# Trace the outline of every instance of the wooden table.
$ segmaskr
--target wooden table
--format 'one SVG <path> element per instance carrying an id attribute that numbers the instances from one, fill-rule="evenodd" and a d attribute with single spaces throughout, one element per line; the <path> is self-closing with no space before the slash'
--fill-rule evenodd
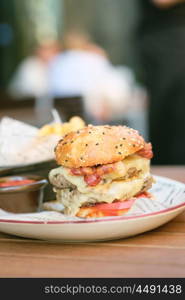
<path id="1" fill-rule="evenodd" d="M 185 277 L 185 212 L 169 223 L 153 231 L 131 238 L 107 242 L 80 244 L 60 244 L 21 238 L 0 233 L 0 277 Z M 173 178 L 181 181 L 185 183 L 185 167 L 153 167 L 153 173 Z"/>

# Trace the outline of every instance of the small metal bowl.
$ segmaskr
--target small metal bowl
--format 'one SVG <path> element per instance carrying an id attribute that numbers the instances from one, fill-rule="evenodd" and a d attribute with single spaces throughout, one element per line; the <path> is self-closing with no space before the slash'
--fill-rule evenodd
<path id="1" fill-rule="evenodd" d="M 34 182 L 22 185 L 10 186 L 4 187 L 0 187 L 0 208 L 9 212 L 18 213 L 26 213 L 40 211 L 41 206 L 43 201 L 43 193 L 44 189 L 47 184 L 48 183 L 46 179 L 40 176 L 34 175 L 18 175 L 16 176 L 12 176 L 0 177 L 0 183 L 3 182 L 9 181 L 30 179 L 34 180 Z"/>
<path id="2" fill-rule="evenodd" d="M 28 174 L 32 175 L 31 174 L 40 176 L 46 178 L 48 178 L 48 174 L 50 170 L 58 167 L 58 166 L 55 160 L 46 160 L 48 161 L 44 161 L 35 163 L 18 165 L 2 167 L 1 165 L 0 168 L 0 179 L 2 175 L 3 176 L 15 176 L 18 174 L 21 176 L 25 176 Z M 44 201 L 48 201 L 52 199 L 54 199 L 55 195 L 51 186 L 51 185 L 48 184 L 44 190 Z"/>

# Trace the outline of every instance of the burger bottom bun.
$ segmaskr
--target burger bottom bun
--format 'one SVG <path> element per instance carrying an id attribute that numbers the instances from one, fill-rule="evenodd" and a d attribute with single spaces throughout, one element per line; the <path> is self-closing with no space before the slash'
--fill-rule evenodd
<path id="1" fill-rule="evenodd" d="M 113 214 L 111 211 L 109 215 L 107 212 L 105 212 L 100 210 L 98 211 L 99 210 L 94 210 L 94 207 L 81 207 L 79 211 L 76 216 L 78 217 L 85 218 L 97 218 L 109 216 L 118 216 L 122 215 L 127 212 L 131 208 L 129 208 L 122 210 L 117 210 L 117 213 L 116 210 Z"/>

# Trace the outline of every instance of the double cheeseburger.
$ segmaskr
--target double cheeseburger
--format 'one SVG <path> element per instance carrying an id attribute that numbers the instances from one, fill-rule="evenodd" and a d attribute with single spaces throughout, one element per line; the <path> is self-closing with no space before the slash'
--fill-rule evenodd
<path id="1" fill-rule="evenodd" d="M 75 132 L 72 132 L 66 135 L 60 140 L 55 149 L 56 161 L 61 166 L 50 171 L 49 175 L 49 179 L 54 188 L 56 195 L 57 203 L 62 203 L 64 208 L 63 212 L 67 215 L 76 216 L 84 218 L 91 217 L 118 216 L 129 210 L 136 198 L 142 196 L 146 195 L 147 190 L 152 186 L 153 179 L 150 173 L 150 160 L 153 156 L 151 144 L 145 142 L 143 138 L 136 130 L 123 126 L 94 126 L 90 125 Z"/>

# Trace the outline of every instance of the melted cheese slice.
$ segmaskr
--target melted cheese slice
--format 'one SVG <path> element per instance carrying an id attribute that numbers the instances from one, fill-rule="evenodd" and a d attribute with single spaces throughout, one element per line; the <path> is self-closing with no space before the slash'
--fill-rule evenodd
<path id="1" fill-rule="evenodd" d="M 114 185 L 118 186 L 123 183 L 123 177 L 127 175 L 128 170 L 132 168 L 136 168 L 139 173 L 136 178 L 142 178 L 144 174 L 148 174 L 150 171 L 150 160 L 149 160 L 138 155 L 131 155 L 126 158 L 122 161 L 116 163 L 116 167 L 114 172 L 104 175 L 102 178 L 106 179 L 106 183 L 102 182 L 101 182 L 97 185 L 92 187 L 87 185 L 87 184 L 84 180 L 84 176 L 77 176 L 71 175 L 70 170 L 69 168 L 62 167 L 62 166 L 52 170 L 49 175 L 49 178 L 52 178 L 55 174 L 59 174 L 63 175 L 65 179 L 77 187 L 78 191 L 82 193 L 95 193 L 99 194 L 104 192 L 108 189 L 110 188 L 110 184 L 112 183 L 114 187 Z M 111 181 L 116 179 L 122 179 L 122 181 L 120 182 L 113 182 Z"/>
<path id="2" fill-rule="evenodd" d="M 96 192 L 83 193 L 77 192 L 73 194 L 67 189 L 55 189 L 58 202 L 63 204 L 65 208 L 64 211 L 66 214 L 75 215 L 78 211 L 81 206 L 85 204 L 94 203 L 99 203 L 103 202 L 108 203 L 112 203 L 116 199 L 125 200 L 130 198 L 134 196 L 140 192 L 145 182 L 150 176 L 143 175 L 142 177 L 137 179 L 126 181 L 113 182 L 101 189 L 96 189 Z"/>
<path id="3" fill-rule="evenodd" d="M 65 213 L 72 215 L 76 214 L 81 206 L 85 203 L 94 203 L 103 202 L 110 203 L 116 199 L 120 199 L 125 200 L 132 197 L 140 192 L 147 178 L 150 178 L 150 161 L 137 155 L 132 155 L 120 162 L 118 168 L 116 167 L 114 174 L 106 174 L 110 176 L 109 177 L 106 183 L 101 183 L 93 187 L 88 186 L 84 180 L 83 176 L 75 176 L 70 174 L 70 170 L 68 168 L 60 167 L 51 171 L 49 176 L 50 178 L 56 174 L 60 174 L 64 176 L 66 180 L 67 180 L 77 187 L 77 192 L 73 194 L 67 189 L 55 189 L 57 196 L 58 201 L 64 204 L 65 209 Z M 123 181 L 123 176 L 126 175 L 128 170 L 134 167 L 139 171 L 138 175 L 132 178 Z"/>

